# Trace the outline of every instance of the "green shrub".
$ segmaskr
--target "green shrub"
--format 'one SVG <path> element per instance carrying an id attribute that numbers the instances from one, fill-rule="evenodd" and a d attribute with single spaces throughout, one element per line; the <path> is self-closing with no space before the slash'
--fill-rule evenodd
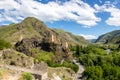
<path id="1" fill-rule="evenodd" d="M 44 51 L 39 51 L 41 52 L 37 53 L 34 59 L 35 63 L 36 62 L 44 61 L 48 63 L 52 62 L 52 57 L 55 55 L 53 53 Z"/>
<path id="2" fill-rule="evenodd" d="M 5 48 L 9 48 L 13 46 L 8 42 L 4 41 L 6 40 L 0 39 L 0 50 L 4 49 Z"/>
<path id="3" fill-rule="evenodd" d="M 54 59 L 54 53 L 42 51 L 41 51 L 38 53 L 37 54 L 34 59 L 35 62 L 45 61 L 48 65 L 48 66 L 53 67 L 65 67 L 70 68 L 76 72 L 77 72 L 79 68 L 78 67 L 76 64 L 74 64 L 71 62 L 64 61 L 63 64 L 58 63 L 54 63 L 52 60 Z"/>
<path id="4" fill-rule="evenodd" d="M 93 66 L 89 67 L 86 67 L 86 69 L 83 74 L 83 78 L 85 76 L 87 80 L 102 80 L 103 75 L 103 71 L 101 67 L 99 66 Z"/>
<path id="5" fill-rule="evenodd" d="M 70 63 L 66 61 L 64 61 L 62 65 L 64 67 L 70 68 L 76 72 L 80 69 L 79 68 L 78 65 L 71 63 Z"/>
<path id="6" fill-rule="evenodd" d="M 24 72 L 22 75 L 22 79 L 25 80 L 33 80 L 33 76 L 29 73 Z"/>

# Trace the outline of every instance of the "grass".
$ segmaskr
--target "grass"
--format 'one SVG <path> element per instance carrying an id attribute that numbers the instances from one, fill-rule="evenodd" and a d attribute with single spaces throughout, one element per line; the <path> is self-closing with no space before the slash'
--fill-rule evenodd
<path id="1" fill-rule="evenodd" d="M 41 51 L 35 55 L 35 57 L 34 61 L 37 62 L 43 61 L 48 62 L 48 61 L 52 62 L 52 57 L 55 55 L 51 52 Z M 34 51 L 35 51 L 35 50 L 34 49 Z"/>
<path id="2" fill-rule="evenodd" d="M 14 50 L 4 50 L 4 54 L 2 54 L 2 56 L 0 58 L 1 58 L 0 62 L 8 65 L 14 65 L 23 67 L 30 66 L 32 65 L 33 59 L 34 58 L 29 57 L 22 53 L 20 53 Z M 2 51 L 1 50 L 1 52 L 2 52 Z"/>
<path id="3" fill-rule="evenodd" d="M 54 74 L 60 77 L 61 79 L 62 80 L 74 80 L 75 76 L 75 72 L 72 70 L 68 68 L 62 67 L 53 68 L 49 67 L 48 70 L 48 77 L 50 78 L 54 78 Z"/>
<path id="4" fill-rule="evenodd" d="M 0 36 L 1 38 L 6 40 L 7 41 L 11 43 L 17 42 L 19 39 L 20 35 L 21 35 L 26 38 L 29 38 L 37 36 L 40 37 L 39 33 L 38 32 L 34 30 L 34 26 L 30 25 L 32 26 L 25 26 L 25 22 L 24 24 L 21 24 L 19 25 L 24 27 L 18 30 L 17 27 L 18 26 L 19 28 L 18 24 L 11 24 L 8 26 L 1 26 L 0 29 Z"/>
<path id="5" fill-rule="evenodd" d="M 23 71 L 21 78 L 18 80 L 33 80 L 33 78 L 32 74 L 24 72 Z"/>
<path id="6" fill-rule="evenodd" d="M 0 39 L 0 50 L 7 48 L 11 48 L 12 46 L 13 45 L 8 42 L 2 39 Z"/>
<path id="7" fill-rule="evenodd" d="M 0 80 L 3 79 L 7 80 L 8 76 L 9 73 L 7 69 L 3 68 L 0 68 Z"/>

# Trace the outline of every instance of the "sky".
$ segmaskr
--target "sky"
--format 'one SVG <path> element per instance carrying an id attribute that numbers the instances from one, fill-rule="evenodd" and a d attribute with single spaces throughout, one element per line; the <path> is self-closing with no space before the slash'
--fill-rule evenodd
<path id="1" fill-rule="evenodd" d="M 39 19 L 40 20 L 44 21 L 47 26 L 51 28 L 55 28 L 62 29 L 69 32 L 72 32 L 73 34 L 80 35 L 87 39 L 95 39 L 99 36 L 108 32 L 115 30 L 119 30 L 120 28 L 120 0 L 0 0 L 0 25 L 7 25 L 13 23 L 18 23 L 25 19 L 27 17 L 35 17 Z"/>

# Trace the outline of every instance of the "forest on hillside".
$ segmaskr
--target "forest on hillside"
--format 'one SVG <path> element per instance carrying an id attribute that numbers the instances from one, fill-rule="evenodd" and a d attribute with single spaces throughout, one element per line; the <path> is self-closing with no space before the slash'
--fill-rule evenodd
<path id="1" fill-rule="evenodd" d="M 83 75 L 83 79 L 88 80 L 119 80 L 120 78 L 120 63 L 119 65 L 120 61 L 120 48 L 119 48 L 120 46 L 112 45 L 104 45 L 100 46 L 96 45 L 90 45 L 86 47 L 78 46 L 79 45 L 72 47 L 71 46 L 71 50 L 75 52 L 74 56 L 77 57 L 77 58 L 82 65 L 84 65 L 85 69 L 85 70 L 82 75 Z M 108 55 L 108 51 L 107 53 L 108 49 L 110 50 L 109 53 Z"/>

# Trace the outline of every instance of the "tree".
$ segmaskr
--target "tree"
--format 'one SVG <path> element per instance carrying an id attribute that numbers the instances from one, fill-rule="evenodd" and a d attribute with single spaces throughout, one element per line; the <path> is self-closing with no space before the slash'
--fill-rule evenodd
<path id="1" fill-rule="evenodd" d="M 80 55 L 80 48 L 78 44 L 76 47 L 76 55 Z"/>

